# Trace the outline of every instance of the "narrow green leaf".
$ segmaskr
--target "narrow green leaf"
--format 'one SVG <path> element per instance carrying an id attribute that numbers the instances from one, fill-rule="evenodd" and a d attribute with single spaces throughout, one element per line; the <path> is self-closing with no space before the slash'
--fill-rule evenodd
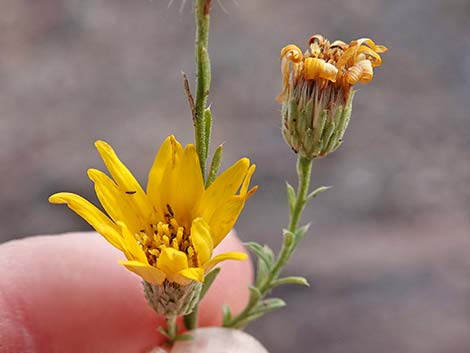
<path id="1" fill-rule="evenodd" d="M 219 170 L 222 158 L 223 150 L 223 145 L 219 145 L 216 150 L 212 159 L 212 160 L 208 176 L 206 183 L 206 188 L 208 188 L 213 182 L 216 178 Z"/>
<path id="2" fill-rule="evenodd" d="M 229 327 L 237 329 L 243 329 L 251 322 L 263 316 L 265 314 L 263 313 L 256 313 L 258 314 L 249 315 L 244 319 L 240 321 L 233 325 L 226 326 L 224 327 Z"/>
<path id="3" fill-rule="evenodd" d="M 185 333 L 183 334 L 177 335 L 174 340 L 175 342 L 178 341 L 189 341 L 193 339 L 193 336 L 189 334 Z"/>
<path id="4" fill-rule="evenodd" d="M 257 305 L 255 307 L 250 314 L 258 314 L 260 313 L 265 314 L 283 307 L 286 306 L 286 302 L 283 300 L 279 298 L 270 298 L 262 301 Z"/>
<path id="5" fill-rule="evenodd" d="M 286 277 L 278 279 L 272 283 L 272 287 L 275 287 L 287 284 L 290 284 L 301 285 L 309 287 L 310 285 L 307 280 L 303 277 L 293 276 L 289 276 L 291 277 Z"/>
<path id="6" fill-rule="evenodd" d="M 232 319 L 232 315 L 230 307 L 226 304 L 224 304 L 222 308 L 223 312 L 223 325 L 226 326 Z"/>
<path id="7" fill-rule="evenodd" d="M 263 260 L 269 269 L 271 268 L 274 260 L 274 254 L 272 250 L 266 245 L 262 245 L 255 242 L 248 242 L 243 244 L 258 257 L 258 258 Z"/>
<path id="8" fill-rule="evenodd" d="M 287 182 L 286 181 L 286 186 L 287 190 L 288 202 L 291 215 L 292 214 L 295 207 L 296 199 L 296 194 L 295 190 L 292 185 L 291 185 Z"/>
<path id="9" fill-rule="evenodd" d="M 307 201 L 309 201 L 311 200 L 320 194 L 332 188 L 332 186 L 323 186 L 319 187 L 310 193 L 307 197 Z"/>
<path id="10" fill-rule="evenodd" d="M 220 272 L 221 269 L 219 268 L 215 268 L 205 276 L 204 282 L 202 286 L 200 294 L 200 299 L 198 300 L 202 300 L 212 285 L 216 278 Z"/>
<path id="11" fill-rule="evenodd" d="M 160 326 L 159 328 L 158 326 L 158 332 L 160 333 L 167 338 L 170 338 L 168 333 L 166 329 Z"/>
<path id="12" fill-rule="evenodd" d="M 295 239 L 296 243 L 303 239 L 308 231 L 311 224 L 312 223 L 309 223 L 297 229 L 295 233 Z"/>
<path id="13" fill-rule="evenodd" d="M 256 302 L 261 298 L 261 294 L 260 290 L 256 287 L 252 286 L 249 286 L 250 296 L 250 303 L 252 302 Z"/>
<path id="14" fill-rule="evenodd" d="M 212 116 L 211 112 L 210 107 L 209 107 L 204 110 L 204 115 L 205 141 L 205 158 L 207 159 L 210 146 L 211 135 L 212 129 Z"/>
<path id="15" fill-rule="evenodd" d="M 261 288 L 266 280 L 268 275 L 269 275 L 270 269 L 267 265 L 265 261 L 260 258 L 259 257 L 257 262 L 256 277 L 256 287 Z"/>

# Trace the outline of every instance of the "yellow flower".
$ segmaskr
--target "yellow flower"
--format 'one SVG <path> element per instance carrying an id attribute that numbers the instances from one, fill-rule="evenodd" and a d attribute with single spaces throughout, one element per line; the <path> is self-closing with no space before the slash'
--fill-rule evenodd
<path id="1" fill-rule="evenodd" d="M 152 285 L 160 285 L 165 281 L 185 285 L 194 281 L 202 282 L 205 274 L 218 263 L 225 260 L 245 260 L 247 255 L 236 252 L 230 252 L 212 257 L 213 250 L 224 238 L 234 225 L 244 206 L 245 201 L 256 191 L 256 187 L 249 190 L 249 183 L 255 168 L 246 157 L 241 159 L 224 172 L 206 189 L 204 185 L 197 154 L 194 145 L 187 145 L 184 149 L 174 136 L 169 136 L 161 146 L 149 174 L 146 192 L 107 143 L 99 140 L 95 144 L 112 178 L 97 169 L 88 169 L 88 176 L 94 182 L 96 194 L 107 215 L 79 195 L 63 192 L 52 195 L 49 199 L 50 203 L 65 204 L 83 218 L 112 245 L 123 252 L 128 260 L 120 263 Z"/>

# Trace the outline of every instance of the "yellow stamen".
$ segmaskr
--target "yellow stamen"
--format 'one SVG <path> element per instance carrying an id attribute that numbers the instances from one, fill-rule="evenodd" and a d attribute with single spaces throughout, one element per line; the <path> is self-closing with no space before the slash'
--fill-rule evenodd
<path id="1" fill-rule="evenodd" d="M 170 246 L 170 241 L 168 236 L 167 235 L 163 235 L 163 237 L 162 237 L 164 245 L 168 247 Z"/>

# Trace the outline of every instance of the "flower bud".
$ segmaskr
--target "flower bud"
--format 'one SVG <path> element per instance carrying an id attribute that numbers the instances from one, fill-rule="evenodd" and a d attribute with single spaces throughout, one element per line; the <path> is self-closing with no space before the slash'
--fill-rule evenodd
<path id="1" fill-rule="evenodd" d="M 291 44 L 282 49 L 281 53 L 282 67 L 282 91 L 277 100 L 282 103 L 282 134 L 288 145 L 297 153 L 306 158 L 311 159 L 322 157 L 336 150 L 341 144 L 350 119 L 352 103 L 354 95 L 353 87 L 357 82 L 367 83 L 373 80 L 373 68 L 381 65 L 380 53 L 387 51 L 386 47 L 376 44 L 370 39 L 364 38 L 353 41 L 348 44 L 341 41 L 330 42 L 321 35 L 315 35 L 309 39 L 309 50 L 304 53 L 296 46 Z"/>

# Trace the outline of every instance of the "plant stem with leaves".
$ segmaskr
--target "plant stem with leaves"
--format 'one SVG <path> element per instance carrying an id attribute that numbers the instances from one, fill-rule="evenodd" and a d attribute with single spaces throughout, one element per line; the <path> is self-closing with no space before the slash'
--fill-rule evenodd
<path id="1" fill-rule="evenodd" d="M 196 27 L 195 50 L 195 56 L 197 76 L 196 83 L 196 96 L 194 101 L 190 91 L 186 76 L 184 75 L 185 88 L 192 111 L 195 136 L 195 144 L 199 159 L 202 174 L 207 187 L 213 181 L 219 168 L 222 151 L 222 146 L 217 149 L 208 174 L 206 178 L 206 164 L 210 143 L 212 124 L 212 117 L 210 109 L 207 106 L 207 99 L 209 94 L 211 78 L 211 67 L 208 49 L 211 0 L 195 0 L 195 21 Z M 189 330 L 197 328 L 198 324 L 198 303 L 192 312 L 184 317 L 185 326 Z"/>
<path id="2" fill-rule="evenodd" d="M 241 329 L 254 320 L 269 312 L 285 306 L 285 302 L 279 298 L 265 298 L 273 288 L 286 284 L 292 284 L 309 285 L 304 277 L 289 277 L 279 278 L 282 269 L 288 262 L 296 247 L 300 241 L 308 231 L 309 225 L 301 227 L 297 226 L 308 201 L 312 199 L 320 193 L 328 189 L 327 187 L 321 187 L 309 194 L 308 193 L 310 183 L 312 164 L 312 160 L 299 156 L 297 162 L 298 187 L 296 192 L 291 185 L 287 184 L 287 191 L 289 203 L 290 220 L 288 229 L 284 229 L 284 238 L 282 246 L 279 253 L 276 258 L 270 248 L 266 245 L 262 245 L 252 242 L 246 244 L 249 249 L 257 255 L 258 259 L 256 281 L 254 285 L 250 287 L 250 298 L 248 303 L 244 310 L 236 316 L 232 316 L 230 309 L 226 307 L 224 311 L 224 326 Z"/>

